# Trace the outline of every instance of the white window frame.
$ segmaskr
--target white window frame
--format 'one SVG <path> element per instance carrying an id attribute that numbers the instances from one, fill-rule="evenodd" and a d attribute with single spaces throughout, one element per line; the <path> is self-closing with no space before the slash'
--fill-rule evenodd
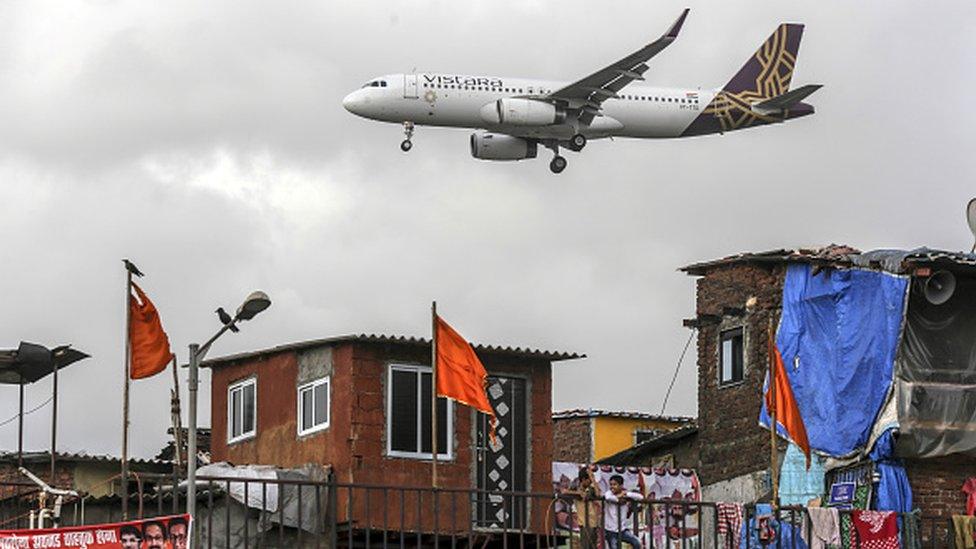
<path id="1" fill-rule="evenodd" d="M 398 364 L 390 364 L 387 369 L 386 400 L 386 419 L 385 423 L 386 433 L 386 454 L 391 457 L 412 459 L 433 460 L 433 452 L 411 452 L 392 449 L 392 411 L 393 371 L 400 371 L 412 372 L 417 374 L 418 391 L 417 436 L 417 447 L 422 449 L 422 428 L 421 424 L 422 418 L 419 412 L 421 404 L 420 400 L 422 394 L 421 385 L 424 373 L 432 373 L 431 367 L 420 365 Z M 438 448 L 438 460 L 444 460 L 449 461 L 453 459 L 454 419 L 454 401 L 447 398 L 447 434 L 446 438 L 448 448 L 444 449 Z M 436 413 L 436 409 L 431 412 Z"/>
<path id="2" fill-rule="evenodd" d="M 257 377 L 252 377 L 236 382 L 228 386 L 227 395 L 227 440 L 229 444 L 253 438 L 255 437 L 257 432 L 258 404 Z M 253 430 L 249 431 L 245 431 L 236 437 L 232 436 L 233 426 L 232 394 L 237 391 L 243 392 L 244 388 L 249 385 L 253 385 L 254 389 L 253 426 Z M 242 430 L 243 428 L 243 417 L 244 403 L 243 398 L 241 398 Z"/>
<path id="3" fill-rule="evenodd" d="M 740 385 L 745 382 L 747 366 L 746 331 L 744 325 L 738 325 L 719 330 L 718 347 L 718 359 L 717 363 L 718 367 L 718 387 L 723 388 Z M 725 335 L 733 332 L 737 332 L 742 341 L 741 347 L 742 357 L 742 366 L 741 379 L 734 379 L 734 370 L 730 364 L 730 373 L 733 377 L 726 381 L 723 378 L 723 369 L 724 365 L 723 354 L 723 345 L 726 340 Z"/>
<path id="4" fill-rule="evenodd" d="M 297 389 L 297 413 L 296 420 L 298 436 L 304 436 L 328 429 L 331 422 L 331 387 L 330 376 L 326 376 L 301 385 Z M 302 400 L 304 391 L 310 391 L 312 402 L 312 415 L 314 424 L 315 396 L 315 388 L 326 384 L 326 418 L 324 423 L 307 428 L 303 428 L 303 417 Z"/>

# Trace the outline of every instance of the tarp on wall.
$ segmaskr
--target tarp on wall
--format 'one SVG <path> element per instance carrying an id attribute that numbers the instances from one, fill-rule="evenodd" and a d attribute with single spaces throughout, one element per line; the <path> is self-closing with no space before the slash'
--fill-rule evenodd
<path id="1" fill-rule="evenodd" d="M 910 294 L 903 337 L 896 368 L 897 408 L 900 431 L 895 451 L 902 456 L 931 457 L 956 453 L 976 454 L 976 306 L 976 279 L 957 275 L 955 291 L 946 303 L 935 305 L 926 300 L 919 284 L 914 286 Z"/>
<path id="2" fill-rule="evenodd" d="M 892 384 L 894 364 L 904 312 L 908 277 L 860 269 L 824 269 L 814 275 L 809 264 L 790 264 L 784 281 L 782 314 L 776 339 L 813 450 L 833 456 L 848 456 L 864 448 L 875 420 Z M 764 427 L 770 424 L 764 402 L 759 421 Z"/>

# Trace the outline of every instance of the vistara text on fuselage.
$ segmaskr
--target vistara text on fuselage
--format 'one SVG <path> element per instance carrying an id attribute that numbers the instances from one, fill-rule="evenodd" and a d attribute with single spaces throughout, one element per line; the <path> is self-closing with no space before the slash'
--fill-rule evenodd
<path id="1" fill-rule="evenodd" d="M 643 81 L 648 61 L 675 40 L 687 14 L 686 9 L 665 35 L 636 52 L 578 81 L 560 81 L 438 73 L 391 74 L 374 78 L 344 98 L 343 105 L 350 112 L 364 118 L 403 125 L 406 138 L 400 145 L 404 152 L 411 150 L 415 125 L 477 129 L 470 137 L 471 156 L 485 160 L 518 160 L 535 158 L 540 144 L 555 153 L 549 168 L 557 174 L 567 167 L 565 158 L 558 153 L 562 147 L 579 153 L 590 139 L 613 137 L 646 138 L 676 138 L 724 132 L 782 122 L 814 113 L 812 105 L 801 102 L 821 86 L 812 84 L 789 90 L 803 28 L 800 24 L 781 24 L 723 89 L 650 87 L 634 81 Z"/>

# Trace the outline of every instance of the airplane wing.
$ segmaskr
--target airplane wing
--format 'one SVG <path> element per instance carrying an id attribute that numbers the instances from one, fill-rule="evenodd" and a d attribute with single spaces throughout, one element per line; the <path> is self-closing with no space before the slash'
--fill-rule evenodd
<path id="1" fill-rule="evenodd" d="M 617 96 L 617 92 L 635 80 L 644 80 L 643 74 L 648 68 L 646 62 L 663 50 L 676 39 L 690 9 L 686 8 L 666 33 L 658 39 L 630 55 L 590 75 L 548 95 L 547 99 L 564 102 L 571 108 L 581 108 L 580 121 L 587 126 L 599 111 L 603 102 L 609 98 Z"/>

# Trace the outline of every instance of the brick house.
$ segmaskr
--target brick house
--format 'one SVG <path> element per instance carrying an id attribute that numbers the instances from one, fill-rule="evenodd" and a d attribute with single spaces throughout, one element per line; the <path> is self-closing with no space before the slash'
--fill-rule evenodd
<path id="1" fill-rule="evenodd" d="M 742 254 L 686 266 L 681 271 L 697 277 L 696 318 L 685 320 L 685 325 L 698 330 L 698 438 L 701 464 L 698 473 L 703 485 L 703 498 L 714 500 L 755 499 L 763 496 L 768 486 L 770 432 L 758 425 L 764 379 L 767 369 L 766 333 L 769 322 L 776 324 L 781 307 L 784 278 L 788 265 L 800 262 L 819 268 L 847 268 L 853 265 L 890 271 L 910 277 L 909 303 L 916 299 L 926 277 L 936 270 L 950 270 L 959 281 L 959 288 L 970 287 L 976 271 L 976 256 L 924 250 L 904 253 L 896 263 L 884 265 L 871 261 L 871 256 L 845 246 L 830 246 L 819 249 L 781 250 Z M 944 516 L 965 512 L 965 495 L 959 490 L 966 479 L 976 475 L 976 459 L 964 453 L 922 458 L 899 452 L 903 460 L 914 495 L 914 505 L 927 515 Z M 862 458 L 846 469 L 859 469 L 870 477 L 870 463 Z M 781 456 L 786 443 L 780 441 Z M 971 313 L 976 320 L 976 306 Z"/>
<path id="2" fill-rule="evenodd" d="M 211 368 L 212 460 L 243 464 L 271 464 L 288 468 L 313 463 L 331 466 L 338 483 L 416 487 L 431 487 L 430 372 L 431 342 L 426 339 L 384 335 L 351 335 L 303 342 L 208 360 L 202 365 Z M 488 445 L 486 416 L 442 398 L 438 403 L 438 475 L 440 488 L 452 488 L 544 492 L 551 490 L 550 465 L 552 458 L 551 380 L 553 363 L 584 357 L 571 353 L 478 345 L 473 347 L 489 373 L 488 395 L 500 421 L 497 431 L 498 444 Z M 495 513 L 488 504 L 479 506 L 479 513 Z"/>
<path id="3" fill-rule="evenodd" d="M 554 460 L 566 462 L 593 463 L 668 432 L 693 422 L 690 417 L 667 416 L 641 412 L 611 411 L 592 409 L 576 409 L 553 412 L 552 416 L 554 432 Z"/>

